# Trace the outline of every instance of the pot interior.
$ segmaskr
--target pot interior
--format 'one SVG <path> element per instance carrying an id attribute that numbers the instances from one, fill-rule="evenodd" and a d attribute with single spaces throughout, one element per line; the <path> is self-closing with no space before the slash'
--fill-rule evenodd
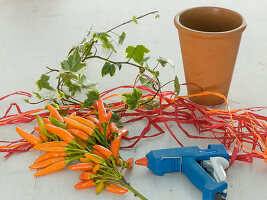
<path id="1" fill-rule="evenodd" d="M 195 31 L 212 32 L 221 32 L 230 31 L 237 28 L 241 26 L 243 22 L 243 19 L 241 15 L 231 10 L 226 9 L 222 8 L 212 7 L 198 7 L 200 8 L 195 8 L 189 9 L 180 14 L 179 20 L 180 24 L 190 29 L 197 30 Z"/>

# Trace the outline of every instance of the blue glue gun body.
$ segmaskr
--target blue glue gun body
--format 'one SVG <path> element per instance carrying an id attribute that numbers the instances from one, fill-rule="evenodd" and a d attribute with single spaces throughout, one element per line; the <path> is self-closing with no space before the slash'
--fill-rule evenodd
<path id="1" fill-rule="evenodd" d="M 201 149 L 197 146 L 176 148 L 157 150 L 150 151 L 146 156 L 148 161 L 148 168 L 156 174 L 161 176 L 165 173 L 179 172 L 183 172 L 187 177 L 197 188 L 203 192 L 203 200 L 214 200 L 217 193 L 221 193 L 227 189 L 227 183 L 222 181 L 223 182 L 218 182 L 209 174 L 203 168 L 200 164 L 201 161 L 210 160 L 211 157 L 221 157 L 229 160 L 229 155 L 225 148 L 222 144 L 210 144 L 207 149 Z"/>

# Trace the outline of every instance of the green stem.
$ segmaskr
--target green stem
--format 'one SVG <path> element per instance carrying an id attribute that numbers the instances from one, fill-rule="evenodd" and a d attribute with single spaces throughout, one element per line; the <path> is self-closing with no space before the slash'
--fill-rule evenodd
<path id="1" fill-rule="evenodd" d="M 145 200 L 149 200 L 146 198 L 137 191 L 128 183 L 126 181 L 124 178 L 122 178 L 121 185 L 128 189 L 129 190 L 134 193 L 134 196 L 139 198 L 140 199 Z"/>

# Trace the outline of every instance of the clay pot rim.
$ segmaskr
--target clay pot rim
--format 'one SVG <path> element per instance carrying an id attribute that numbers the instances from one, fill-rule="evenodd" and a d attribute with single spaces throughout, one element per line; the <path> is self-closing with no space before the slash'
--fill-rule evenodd
<path id="1" fill-rule="evenodd" d="M 232 36 L 238 33 L 242 33 L 246 28 L 247 26 L 247 22 L 245 18 L 238 12 L 234 11 L 233 10 L 221 7 L 207 6 L 201 6 L 199 7 L 195 7 L 186 9 L 176 14 L 174 18 L 174 23 L 177 29 L 188 32 L 191 34 L 197 36 L 195 37 L 214 38 L 218 38 L 228 36 L 226 35 Z M 227 31 L 216 32 L 212 32 L 200 31 L 189 28 L 181 24 L 179 19 L 180 17 L 180 15 L 189 10 L 196 9 L 198 8 L 209 8 L 211 9 L 216 8 L 221 10 L 225 10 L 233 12 L 240 16 L 242 19 L 242 24 L 238 27 L 234 29 Z"/>

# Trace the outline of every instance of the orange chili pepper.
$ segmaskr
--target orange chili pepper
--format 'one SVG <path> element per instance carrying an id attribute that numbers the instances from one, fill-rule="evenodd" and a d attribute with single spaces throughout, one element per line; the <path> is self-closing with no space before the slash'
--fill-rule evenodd
<path id="1" fill-rule="evenodd" d="M 121 141 L 121 136 L 117 136 L 119 137 L 116 137 L 114 141 L 112 143 L 110 149 L 115 158 L 117 158 L 119 154 L 120 145 Z"/>
<path id="2" fill-rule="evenodd" d="M 96 125 L 95 123 L 87 119 L 77 116 L 72 116 L 68 117 L 84 125 L 89 127 L 94 130 L 97 126 Z"/>
<path id="3" fill-rule="evenodd" d="M 91 180 L 87 180 L 89 181 L 83 181 L 79 183 L 74 186 L 75 189 L 83 189 L 91 187 L 96 185 L 96 183 L 95 183 Z"/>
<path id="4" fill-rule="evenodd" d="M 111 151 L 108 149 L 100 145 L 94 145 L 93 148 L 97 150 L 108 158 L 112 156 L 113 155 Z"/>
<path id="5" fill-rule="evenodd" d="M 68 116 L 72 117 L 70 116 L 76 116 L 77 113 L 75 112 L 72 113 Z"/>
<path id="6" fill-rule="evenodd" d="M 37 145 L 32 148 L 35 149 L 39 149 L 43 147 L 54 147 L 52 146 L 66 147 L 68 144 L 66 142 L 62 141 L 55 141 L 51 142 L 48 142 L 40 144 Z"/>
<path id="7" fill-rule="evenodd" d="M 62 128 L 49 124 L 46 124 L 45 127 L 47 130 L 53 133 L 61 138 L 67 143 L 72 143 L 74 141 L 74 137 L 66 130 Z"/>
<path id="8" fill-rule="evenodd" d="M 91 180 L 91 174 L 95 175 L 97 173 L 86 171 L 82 173 L 79 177 L 80 180 Z"/>
<path id="9" fill-rule="evenodd" d="M 65 156 L 63 157 L 67 156 L 67 153 L 63 151 L 61 152 L 49 152 L 42 155 L 38 158 L 35 160 L 34 164 L 36 164 L 45 160 L 50 159 L 48 158 L 58 157 Z"/>
<path id="10" fill-rule="evenodd" d="M 98 164 L 93 167 L 93 172 L 95 173 L 100 169 L 100 165 Z"/>
<path id="11" fill-rule="evenodd" d="M 81 163 L 86 163 L 90 162 L 90 159 L 88 158 L 81 158 L 79 159 Z"/>
<path id="12" fill-rule="evenodd" d="M 65 148 L 67 147 L 57 146 L 53 146 L 51 147 L 40 147 L 39 150 L 41 151 L 56 152 L 62 152 L 67 150 Z"/>
<path id="13" fill-rule="evenodd" d="M 47 118 L 42 118 L 45 124 L 52 124 L 52 122 Z"/>
<path id="14" fill-rule="evenodd" d="M 85 153 L 84 156 L 88 158 L 92 161 L 97 164 L 104 164 L 105 162 L 105 160 L 99 156 L 91 153 Z"/>
<path id="15" fill-rule="evenodd" d="M 86 140 L 84 141 L 88 140 L 89 136 L 84 132 L 78 129 L 68 129 L 69 132 L 73 135 L 82 139 L 82 140 Z"/>
<path id="16" fill-rule="evenodd" d="M 34 176 L 42 176 L 47 174 L 50 173 L 61 170 L 62 169 L 66 167 L 68 163 L 65 159 L 64 161 L 59 161 L 55 163 L 54 163 L 51 165 L 35 173 Z"/>
<path id="17" fill-rule="evenodd" d="M 39 136 L 43 142 L 47 142 L 48 141 L 48 137 L 44 134 L 41 132 L 39 127 L 34 127 L 34 130 L 38 131 L 39 135 Z"/>
<path id="18" fill-rule="evenodd" d="M 118 166 L 122 166 L 124 162 L 121 158 L 118 157 L 116 160 L 116 165 Z"/>
<path id="19" fill-rule="evenodd" d="M 51 105 L 49 104 L 46 105 L 46 106 L 50 112 L 52 117 L 63 123 L 64 123 L 64 121 L 62 117 L 59 113 L 57 109 Z"/>
<path id="20" fill-rule="evenodd" d="M 125 167 L 128 168 L 132 168 L 133 167 L 134 159 L 133 158 L 129 158 L 129 159 L 125 161 Z"/>
<path id="21" fill-rule="evenodd" d="M 28 167 L 32 169 L 37 169 L 44 168 L 56 162 L 60 161 L 65 160 L 65 157 L 53 157 L 55 158 L 51 158 L 38 163 L 34 164 L 30 166 Z"/>
<path id="22" fill-rule="evenodd" d="M 69 166 L 69 169 L 72 171 L 89 171 L 93 170 L 93 168 L 95 164 L 93 163 L 77 163 L 79 164 Z"/>
<path id="23" fill-rule="evenodd" d="M 18 127 L 16 127 L 16 130 L 19 135 L 30 143 L 34 145 L 37 145 L 42 143 L 42 142 L 41 138 L 30 134 Z"/>
<path id="24" fill-rule="evenodd" d="M 107 123 L 109 123 L 112 116 L 112 111 L 109 111 L 107 114 Z"/>
<path id="25" fill-rule="evenodd" d="M 113 184 L 108 184 L 110 185 L 106 186 L 106 190 L 111 191 L 109 192 L 121 194 L 128 192 L 128 189 L 124 188 L 121 187 Z"/>
<path id="26" fill-rule="evenodd" d="M 92 116 L 88 116 L 87 119 L 93 122 L 99 127 L 100 127 L 100 125 L 99 120 Z"/>
<path id="27" fill-rule="evenodd" d="M 94 149 L 93 152 L 93 154 L 97 155 L 104 159 L 105 160 L 109 159 L 108 158 L 97 150 Z"/>
<path id="28" fill-rule="evenodd" d="M 89 135 L 91 136 L 93 134 L 94 130 L 89 127 L 86 126 L 70 118 L 64 117 L 65 122 L 73 127 L 77 129 L 79 129 L 83 131 Z"/>
<path id="29" fill-rule="evenodd" d="M 105 122 L 107 122 L 107 115 L 106 110 L 103 103 L 102 99 L 99 99 L 98 104 L 98 116 L 100 125 L 101 125 Z"/>
<path id="30" fill-rule="evenodd" d="M 119 132 L 119 129 L 117 128 L 116 123 L 112 122 L 111 124 L 110 122 L 110 129 L 111 133 L 116 132 L 120 133 Z"/>
<path id="31" fill-rule="evenodd" d="M 119 136 L 124 137 L 122 136 L 127 136 L 129 132 L 127 129 L 119 129 Z"/>

